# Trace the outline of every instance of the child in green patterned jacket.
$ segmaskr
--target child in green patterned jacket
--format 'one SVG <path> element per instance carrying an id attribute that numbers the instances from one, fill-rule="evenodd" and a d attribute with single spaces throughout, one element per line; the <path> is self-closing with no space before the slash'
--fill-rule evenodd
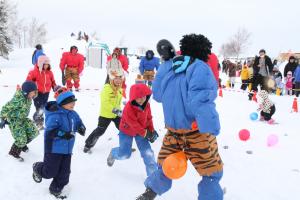
<path id="1" fill-rule="evenodd" d="M 28 150 L 27 144 L 33 140 L 39 133 L 37 129 L 32 120 L 31 121 L 28 117 L 32 103 L 32 99 L 36 97 L 37 93 L 37 87 L 35 83 L 31 81 L 27 81 L 22 84 L 22 89 L 17 90 L 13 98 L 7 103 L 3 106 L 0 115 L 0 128 L 4 128 L 5 124 L 8 124 L 10 130 L 15 141 L 10 150 L 8 154 L 14 157 L 20 161 L 24 160 L 20 155 L 21 151 L 25 152 L 29 151 Z"/>

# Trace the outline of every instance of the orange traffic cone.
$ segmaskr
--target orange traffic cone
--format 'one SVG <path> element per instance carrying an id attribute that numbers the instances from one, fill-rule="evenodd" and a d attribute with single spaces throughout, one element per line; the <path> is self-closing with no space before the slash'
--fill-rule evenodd
<path id="1" fill-rule="evenodd" d="M 297 98 L 294 98 L 294 99 L 292 107 L 292 111 L 294 112 L 298 112 Z"/>
<path id="2" fill-rule="evenodd" d="M 219 91 L 219 96 L 222 97 L 223 97 L 222 88 L 220 86 Z"/>
<path id="3" fill-rule="evenodd" d="M 254 91 L 254 96 L 253 94 L 252 100 L 256 102 L 257 103 L 256 91 Z"/>

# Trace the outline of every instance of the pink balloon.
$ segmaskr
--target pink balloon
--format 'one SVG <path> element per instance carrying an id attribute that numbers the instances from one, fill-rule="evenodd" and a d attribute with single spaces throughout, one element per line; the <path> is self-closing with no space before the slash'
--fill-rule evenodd
<path id="1" fill-rule="evenodd" d="M 267 146 L 270 147 L 271 147 L 277 144 L 278 142 L 278 136 L 274 134 L 272 134 L 268 136 L 267 141 Z"/>
<path id="2" fill-rule="evenodd" d="M 239 131 L 239 136 L 240 140 L 245 141 L 247 141 L 250 137 L 250 133 L 247 129 L 243 129 Z"/>

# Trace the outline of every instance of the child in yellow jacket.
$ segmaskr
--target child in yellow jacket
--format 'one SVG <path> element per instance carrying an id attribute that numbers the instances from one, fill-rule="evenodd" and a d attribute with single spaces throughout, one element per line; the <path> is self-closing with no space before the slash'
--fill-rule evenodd
<path id="1" fill-rule="evenodd" d="M 241 74 L 241 79 L 242 83 L 241 88 L 242 90 L 246 90 L 246 89 L 248 86 L 249 76 L 249 72 L 248 67 L 246 64 L 242 67 Z"/>
<path id="2" fill-rule="evenodd" d="M 105 84 L 103 89 L 101 93 L 101 106 L 100 115 L 98 119 L 98 125 L 96 129 L 89 135 L 85 142 L 84 153 L 91 153 L 91 148 L 95 146 L 96 143 L 100 136 L 104 134 L 112 120 L 118 130 L 119 128 L 121 113 L 122 88 L 122 83 L 124 79 L 124 74 L 122 70 L 116 69 L 108 72 L 109 78 L 109 82 Z"/>

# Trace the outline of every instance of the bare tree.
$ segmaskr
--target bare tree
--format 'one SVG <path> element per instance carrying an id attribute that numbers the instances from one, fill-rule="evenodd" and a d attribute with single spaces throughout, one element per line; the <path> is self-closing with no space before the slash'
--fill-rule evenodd
<path id="1" fill-rule="evenodd" d="M 27 36 L 28 26 L 26 25 L 24 25 L 20 28 L 22 29 L 23 43 L 23 47 L 26 48 L 26 45 L 27 41 L 26 43 L 27 39 L 26 41 Z"/>
<path id="2" fill-rule="evenodd" d="M 47 34 L 46 25 L 45 23 L 41 24 L 39 24 L 38 20 L 36 18 L 32 18 L 32 21 L 29 23 L 28 28 L 28 43 L 30 47 L 34 47 L 36 44 L 40 43 L 44 43 L 46 42 L 46 38 Z"/>
<path id="3" fill-rule="evenodd" d="M 228 42 L 222 45 L 220 49 L 220 53 L 225 57 L 229 56 L 233 56 L 236 57 L 237 60 L 241 54 L 246 52 L 247 49 L 250 44 L 250 41 L 251 33 L 249 32 L 244 28 L 239 28 L 236 34 L 231 37 Z"/>
<path id="4" fill-rule="evenodd" d="M 244 28 L 239 28 L 236 34 L 231 38 L 230 43 L 232 46 L 233 53 L 234 53 L 237 59 L 239 58 L 240 54 L 244 53 L 247 49 L 250 43 L 250 39 L 251 33 L 249 32 Z"/>
<path id="5" fill-rule="evenodd" d="M 4 58 L 8 59 L 9 50 L 10 52 L 12 49 L 12 44 L 11 39 L 8 32 L 8 27 L 9 9 L 9 2 L 6 0 L 1 0 L 0 3 L 0 56 L 4 57 Z"/>
<path id="6" fill-rule="evenodd" d="M 18 29 L 19 29 L 19 22 L 17 15 L 17 4 L 12 4 L 11 2 L 7 4 L 7 11 L 8 15 L 7 22 L 7 30 L 8 34 L 10 37 L 12 41 L 12 43 L 17 43 L 19 42 L 19 38 L 20 32 Z"/>
<path id="7" fill-rule="evenodd" d="M 219 51 L 221 55 L 225 58 L 229 57 L 231 54 L 230 49 L 229 49 L 227 44 L 222 44 L 222 45 Z"/>

